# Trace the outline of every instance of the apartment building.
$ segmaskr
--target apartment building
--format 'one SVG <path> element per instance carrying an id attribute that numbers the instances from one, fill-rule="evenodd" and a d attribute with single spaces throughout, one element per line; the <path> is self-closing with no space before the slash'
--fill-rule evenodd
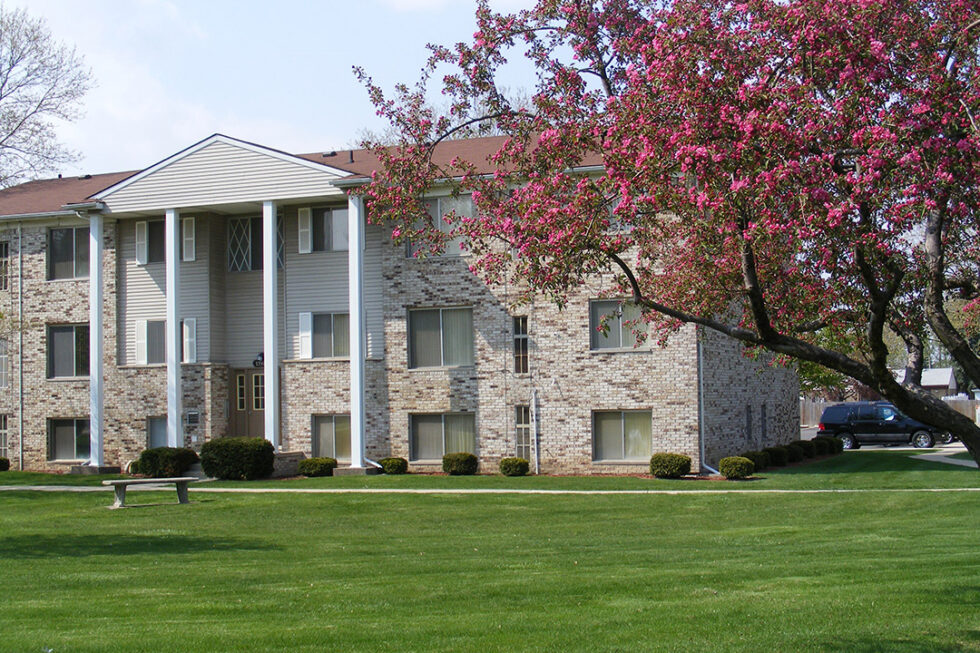
<path id="1" fill-rule="evenodd" d="M 407 457 L 413 470 L 438 470 L 444 452 L 472 451 L 489 472 L 503 456 L 523 456 L 543 473 L 593 474 L 642 472 L 654 451 L 690 454 L 698 470 L 726 455 L 798 437 L 798 385 L 793 371 L 749 361 L 736 341 L 687 326 L 665 347 L 637 346 L 627 322 L 635 309 L 610 293 L 612 279 L 599 277 L 570 297 L 563 311 L 545 300 L 517 305 L 518 288 L 486 285 L 470 272 L 459 250 L 418 260 L 406 246 L 393 244 L 388 227 L 366 224 L 363 203 L 347 190 L 364 183 L 379 163 L 364 150 L 295 155 L 216 134 L 140 171 L 34 181 L 0 192 L 0 455 L 22 470 L 66 470 L 70 465 L 124 466 L 148 446 L 199 447 L 211 438 L 248 435 L 268 438 L 278 451 L 331 456 L 356 470 L 388 455 Z M 447 161 L 458 154 L 484 161 L 500 140 L 487 138 L 441 143 L 434 156 Z M 430 206 L 433 216 L 466 206 L 434 189 Z M 606 335 L 595 328 L 606 315 L 610 328 Z"/>

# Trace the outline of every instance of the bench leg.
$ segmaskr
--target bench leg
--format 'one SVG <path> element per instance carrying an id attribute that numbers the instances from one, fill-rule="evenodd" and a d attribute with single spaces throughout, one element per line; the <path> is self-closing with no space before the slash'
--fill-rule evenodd
<path id="1" fill-rule="evenodd" d="M 176 486 L 178 498 L 180 504 L 185 504 L 189 503 L 188 494 L 188 482 L 177 482 Z"/>
<path id="2" fill-rule="evenodd" d="M 126 485 L 114 485 L 115 501 L 111 508 L 120 508 L 125 506 Z"/>

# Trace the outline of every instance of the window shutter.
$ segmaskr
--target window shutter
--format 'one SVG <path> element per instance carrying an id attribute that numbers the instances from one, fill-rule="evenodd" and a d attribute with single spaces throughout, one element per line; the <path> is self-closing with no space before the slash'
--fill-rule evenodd
<path id="1" fill-rule="evenodd" d="M 139 221 L 135 223 L 135 238 L 136 260 L 137 264 L 144 265 L 148 262 L 147 221 Z"/>
<path id="2" fill-rule="evenodd" d="M 147 364 L 147 320 L 137 320 L 135 326 L 135 363 L 142 365 Z"/>
<path id="3" fill-rule="evenodd" d="M 298 208 L 298 253 L 303 254 L 312 253 L 312 209 L 308 207 Z"/>
<path id="4" fill-rule="evenodd" d="M 312 358 L 312 313 L 309 312 L 299 313 L 299 358 L 304 359 L 308 359 Z"/>
<path id="5" fill-rule="evenodd" d="M 194 217 L 182 218 L 182 232 L 183 248 L 182 261 L 196 261 L 196 226 Z"/>
<path id="6" fill-rule="evenodd" d="M 183 363 L 197 363 L 196 335 L 196 318 L 185 318 L 183 321 Z"/>

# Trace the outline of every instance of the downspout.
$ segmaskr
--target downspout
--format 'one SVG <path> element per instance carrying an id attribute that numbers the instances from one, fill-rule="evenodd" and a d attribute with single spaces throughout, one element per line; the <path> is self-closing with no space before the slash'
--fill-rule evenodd
<path id="1" fill-rule="evenodd" d="M 23 261 L 22 234 L 22 221 L 18 226 L 18 325 L 19 342 L 18 347 L 18 372 L 19 378 L 18 383 L 19 405 L 19 470 L 24 472 L 24 399 L 23 382 L 24 378 L 23 367 L 24 358 L 23 353 Z"/>
<path id="2" fill-rule="evenodd" d="M 699 454 L 700 466 L 702 470 L 706 469 L 716 475 L 720 475 L 719 471 L 707 465 L 705 458 L 705 439 L 704 416 L 704 380 L 703 351 L 699 335 L 696 330 L 698 389 L 698 413 L 699 421 L 698 425 L 699 443 Z"/>
<path id="3" fill-rule="evenodd" d="M 533 443 L 535 474 L 540 474 L 539 436 L 537 422 L 537 389 L 532 387 L 531 396 L 531 402 L 530 415 Z"/>

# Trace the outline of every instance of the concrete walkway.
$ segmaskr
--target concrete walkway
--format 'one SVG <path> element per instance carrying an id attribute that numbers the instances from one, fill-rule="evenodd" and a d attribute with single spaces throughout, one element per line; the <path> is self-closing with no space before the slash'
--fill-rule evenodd
<path id="1" fill-rule="evenodd" d="M 825 494 L 943 492 L 980 492 L 980 487 L 964 488 L 902 488 L 882 489 L 878 488 L 856 489 L 755 489 L 679 490 L 560 490 L 503 488 L 437 489 L 389 488 L 246 488 L 193 486 L 189 487 L 192 493 L 264 494 L 404 494 L 427 495 L 446 494 L 463 495 L 514 494 L 537 495 L 709 495 L 732 494 Z M 0 486 L 0 491 L 90 492 L 103 492 L 112 491 L 112 487 L 90 486 L 22 485 Z M 130 491 L 162 491 L 173 490 L 169 485 L 151 486 L 133 486 Z"/>
<path id="2" fill-rule="evenodd" d="M 978 468 L 977 461 L 951 458 L 954 454 L 966 452 L 966 447 L 961 444 L 947 447 L 938 453 L 932 453 L 913 456 L 914 459 L 921 460 L 931 461 L 973 468 Z"/>

